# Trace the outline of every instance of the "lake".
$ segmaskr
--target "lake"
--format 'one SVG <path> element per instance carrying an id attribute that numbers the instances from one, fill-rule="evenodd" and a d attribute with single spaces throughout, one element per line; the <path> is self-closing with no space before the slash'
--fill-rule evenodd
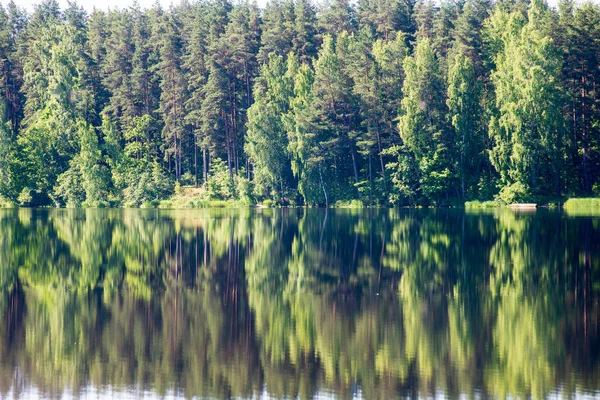
<path id="1" fill-rule="evenodd" d="M 7 397 L 250 398 L 349 398 L 386 399 L 398 397 L 600 397 L 600 217 L 573 216 L 560 211 L 364 210 L 281 209 L 164 211 L 154 210 L 52 210 L 0 209 L 0 361 L 0 396 Z"/>

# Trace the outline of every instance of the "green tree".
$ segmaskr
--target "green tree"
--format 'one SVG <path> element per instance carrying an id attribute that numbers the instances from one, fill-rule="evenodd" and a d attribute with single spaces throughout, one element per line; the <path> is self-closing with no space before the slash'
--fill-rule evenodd
<path id="1" fill-rule="evenodd" d="M 178 182 L 181 178 L 183 167 L 183 137 L 186 132 L 184 123 L 185 113 L 184 99 L 186 95 L 184 77 L 181 68 L 181 45 L 179 33 L 179 22 L 175 20 L 173 12 L 163 16 L 159 33 L 160 41 L 157 45 L 160 53 L 160 61 L 157 65 L 159 75 L 161 79 L 160 84 L 161 94 L 159 111 L 162 117 L 163 125 L 163 135 L 165 142 L 165 156 L 170 168 L 172 159 L 174 165 L 173 169 Z"/>
<path id="2" fill-rule="evenodd" d="M 468 193 L 470 198 L 478 198 L 477 187 L 480 182 L 479 177 L 483 163 L 484 144 L 482 130 L 481 89 L 471 59 L 462 54 L 457 54 L 451 62 L 448 73 L 448 85 L 447 104 L 449 111 L 449 116 L 454 133 L 458 155 L 459 164 L 458 169 L 460 180 L 461 196 L 464 200 Z"/>
<path id="3" fill-rule="evenodd" d="M 261 64 L 265 64 L 269 62 L 269 56 L 273 54 L 285 56 L 289 53 L 292 47 L 295 34 L 294 30 L 295 26 L 294 3 L 292 0 L 272 0 L 267 3 L 263 12 L 261 30 L 261 43 L 260 50 L 258 54 L 258 60 Z"/>
<path id="4" fill-rule="evenodd" d="M 405 78 L 402 91 L 404 96 L 401 107 L 401 114 L 399 124 L 399 133 L 406 148 L 411 154 L 409 160 L 401 162 L 405 164 L 415 162 L 418 167 L 420 188 L 424 196 L 430 201 L 437 203 L 455 194 L 451 192 L 458 189 L 454 183 L 456 171 L 452 154 L 453 141 L 446 125 L 446 106 L 444 102 L 444 84 L 440 71 L 439 63 L 434 53 L 429 39 L 423 39 L 418 42 L 413 56 L 407 57 L 404 62 Z M 414 186 L 414 182 L 407 185 Z"/>
<path id="5" fill-rule="evenodd" d="M 491 162 L 500 174 L 502 189 L 501 195 L 505 201 L 518 201 L 526 199 L 530 194 L 551 193 L 553 188 L 556 195 L 561 193 L 561 183 L 563 136 L 564 125 L 561 108 L 563 94 L 559 86 L 561 61 L 551 38 L 543 34 L 544 15 L 547 5 L 539 1 L 534 1 L 530 6 L 527 23 L 519 32 L 507 34 L 503 50 L 498 54 L 495 61 L 496 69 L 491 76 L 495 87 L 498 115 L 490 119 L 489 134 L 494 143 L 491 152 Z"/>
<path id="6" fill-rule="evenodd" d="M 291 166 L 288 151 L 288 139 L 284 124 L 283 117 L 288 111 L 290 99 L 293 94 L 293 78 L 296 69 L 294 57 L 290 55 L 290 60 L 288 64 L 292 70 L 288 74 L 283 58 L 272 53 L 269 57 L 269 62 L 261 68 L 261 73 L 254 86 L 254 95 L 255 101 L 248 111 L 248 118 L 245 150 L 252 163 L 255 187 L 260 194 L 271 195 L 271 191 L 277 194 L 273 196 L 279 201 L 283 201 L 293 186 Z"/>

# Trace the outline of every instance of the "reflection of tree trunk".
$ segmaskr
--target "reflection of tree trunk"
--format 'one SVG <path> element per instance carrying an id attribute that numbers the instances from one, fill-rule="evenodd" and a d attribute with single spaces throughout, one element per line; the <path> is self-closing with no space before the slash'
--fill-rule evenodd
<path id="1" fill-rule="evenodd" d="M 584 223 L 584 231 L 583 254 L 583 274 L 584 272 L 583 281 L 583 305 L 584 309 L 583 312 L 584 334 L 584 338 L 586 349 L 587 347 L 587 304 L 588 280 L 590 268 L 590 252 L 591 220 L 587 219 Z"/>
<path id="2" fill-rule="evenodd" d="M 358 237 L 358 232 L 355 233 L 355 238 L 353 252 L 353 256 L 352 267 L 354 268 L 356 264 L 357 253 L 358 243 L 359 235 Z"/>
<path id="3" fill-rule="evenodd" d="M 209 247 L 208 241 L 206 228 L 205 230 L 204 228 L 203 233 L 204 246 L 203 249 L 203 264 L 206 268 L 206 266 L 208 262 L 208 245 Z"/>
<path id="4" fill-rule="evenodd" d="M 320 238 L 319 246 L 319 250 L 321 250 L 324 233 L 328 215 L 328 208 L 325 209 L 325 214 L 321 231 Z"/>

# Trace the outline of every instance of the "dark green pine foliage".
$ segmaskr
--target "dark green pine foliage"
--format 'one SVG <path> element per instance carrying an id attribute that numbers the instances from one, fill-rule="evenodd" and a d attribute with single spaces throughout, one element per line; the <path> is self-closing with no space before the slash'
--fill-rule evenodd
<path id="1" fill-rule="evenodd" d="M 213 60 L 222 67 L 225 73 L 226 87 L 225 128 L 225 145 L 227 152 L 227 165 L 230 175 L 240 172 L 240 166 L 244 167 L 243 158 L 243 133 L 246 121 L 246 111 L 252 103 L 252 82 L 257 73 L 258 64 L 256 57 L 259 46 L 259 38 L 257 29 L 258 17 L 255 9 L 241 4 L 232 10 L 230 14 L 230 20 L 213 53 Z"/>
<path id="2" fill-rule="evenodd" d="M 110 93 L 105 87 L 103 83 L 103 72 L 102 67 L 105 61 L 106 55 L 106 50 L 105 43 L 108 36 L 107 21 L 107 15 L 104 11 L 98 10 L 94 10 L 90 15 L 88 19 L 88 33 L 87 50 L 90 60 L 90 81 L 94 95 L 94 102 L 96 106 L 96 115 L 99 116 L 109 100 Z"/>
<path id="3" fill-rule="evenodd" d="M 562 79 L 569 101 L 563 108 L 568 134 L 568 161 L 574 173 L 569 175 L 571 182 L 567 182 L 567 188 L 588 195 L 592 193 L 592 189 L 600 187 L 598 177 L 600 170 L 600 93 L 597 86 L 600 81 L 600 70 L 598 66 L 600 62 L 600 7 L 588 3 L 576 8 L 574 2 L 568 0 L 564 0 L 559 3 L 559 35 L 557 35 L 557 44 L 560 48 L 563 55 Z"/>
<path id="4" fill-rule="evenodd" d="M 209 11 L 204 4 L 194 6 L 192 17 L 187 20 L 184 27 L 188 32 L 188 39 L 184 44 L 182 64 L 188 94 L 185 103 L 186 116 L 185 121 L 192 133 L 193 147 L 193 168 L 194 184 L 198 187 L 200 168 L 202 168 L 202 175 L 205 182 L 207 167 L 206 162 L 209 149 L 203 138 L 202 131 L 202 105 L 205 95 L 205 87 L 208 75 L 208 64 L 207 59 L 210 22 L 206 17 Z M 198 149 L 202 154 L 202 165 L 199 167 L 199 160 Z"/>
<path id="5" fill-rule="evenodd" d="M 291 0 L 273 0 L 268 2 L 263 12 L 261 29 L 260 50 L 258 54 L 258 61 L 263 64 L 268 62 L 269 55 L 274 54 L 284 56 L 289 53 L 293 45 L 293 40 L 295 35 L 294 26 L 295 20 L 294 11 L 294 2 Z"/>
<path id="6" fill-rule="evenodd" d="M 11 60 L 15 49 L 9 16 L 5 9 L 0 4 L 0 76 L 3 78 L 0 82 L 0 201 L 4 201 L 16 198 L 13 180 L 15 178 L 14 173 L 15 140 L 13 119 L 17 117 L 14 113 L 14 109 L 11 109 L 11 92 L 12 88 L 11 81 L 13 67 Z"/>
<path id="7" fill-rule="evenodd" d="M 413 18 L 413 11 L 415 4 L 415 0 L 359 0 L 357 8 L 357 17 L 359 24 L 363 27 L 367 26 L 376 34 L 378 38 L 383 38 L 384 40 L 393 39 L 397 31 L 401 31 L 412 36 L 415 32 L 415 24 Z"/>
<path id="8" fill-rule="evenodd" d="M 308 63 L 316 54 L 318 44 L 316 41 L 317 21 L 316 16 L 316 9 L 310 0 L 296 0 L 294 11 L 294 35 L 292 45 L 293 52 L 297 55 L 301 63 Z"/>
<path id="9" fill-rule="evenodd" d="M 131 79 L 133 54 L 134 50 L 132 36 L 132 21 L 131 14 L 126 11 L 121 11 L 113 10 L 108 13 L 108 24 L 110 32 L 105 41 L 106 54 L 102 66 L 103 84 L 111 95 L 105 109 L 115 120 L 119 129 L 125 129 L 135 115 L 135 106 Z"/>
<path id="10" fill-rule="evenodd" d="M 355 31 L 357 27 L 354 10 L 351 6 L 349 0 L 328 0 L 323 3 L 318 11 L 318 27 L 322 35 L 330 35 L 335 38 L 341 33 L 345 31 L 351 33 Z"/>
<path id="11" fill-rule="evenodd" d="M 163 133 L 165 157 L 169 166 L 169 170 L 173 171 L 176 178 L 179 182 L 182 174 L 183 152 L 183 145 L 185 130 L 185 110 L 184 99 L 186 95 L 184 77 L 181 67 L 182 48 L 179 33 L 180 26 L 176 15 L 171 12 L 163 15 L 159 22 L 160 26 L 158 32 L 159 41 L 157 45 L 160 55 L 160 61 L 157 65 L 157 69 L 160 80 L 161 93 L 159 110 L 163 123 Z"/>
<path id="12" fill-rule="evenodd" d="M 136 116 L 147 115 L 153 115 L 157 108 L 160 96 L 160 89 L 158 86 L 158 75 L 152 71 L 152 46 L 150 45 L 151 33 L 150 20 L 147 14 L 142 11 L 138 4 L 134 4 L 131 10 L 133 22 L 132 23 L 132 37 L 133 53 L 131 61 L 132 64 L 130 76 L 131 88 L 134 104 L 134 113 Z"/>
<path id="13" fill-rule="evenodd" d="M 419 0 L 415 3 L 414 10 L 414 17 L 416 29 L 415 34 L 415 40 L 421 40 L 427 38 L 433 40 L 436 9 L 433 0 Z"/>
<path id="14" fill-rule="evenodd" d="M 228 107 L 227 80 L 225 70 L 214 61 L 210 59 L 208 67 L 208 79 L 203 91 L 203 98 L 200 110 L 200 127 L 198 143 L 202 150 L 203 158 L 203 171 L 204 175 L 203 183 L 207 182 L 210 169 L 211 158 L 218 158 L 224 154 L 226 154 L 229 173 L 231 177 L 231 150 L 229 138 L 228 123 Z"/>

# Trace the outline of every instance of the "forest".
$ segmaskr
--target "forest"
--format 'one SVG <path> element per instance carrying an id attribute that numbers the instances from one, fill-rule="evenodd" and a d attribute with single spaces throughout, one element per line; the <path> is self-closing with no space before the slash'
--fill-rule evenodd
<path id="1" fill-rule="evenodd" d="M 73 1 L 63 10 L 56 0 L 45 0 L 29 12 L 12 1 L 0 9 L 0 205 L 89 207 L 154 205 L 190 189 L 202 200 L 233 200 L 246 204 L 332 206 L 343 202 L 387 206 L 449 206 L 479 199 L 506 203 L 600 196 L 600 9 L 597 3 L 560 0 L 555 9 L 542 0 L 357 0 L 330 0 L 316 4 L 308 0 L 272 0 L 260 9 L 255 2 L 220 0 L 184 1 L 167 9 L 160 6 L 87 11 Z"/>

